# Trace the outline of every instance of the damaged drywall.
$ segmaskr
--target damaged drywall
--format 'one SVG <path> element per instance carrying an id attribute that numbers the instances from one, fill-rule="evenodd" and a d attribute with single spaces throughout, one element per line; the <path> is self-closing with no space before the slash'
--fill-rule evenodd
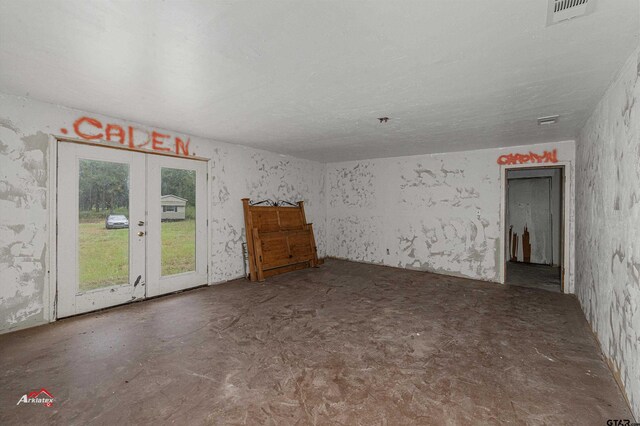
<path id="1" fill-rule="evenodd" d="M 47 166 L 46 162 L 48 139 L 47 135 L 41 132 L 29 134 L 22 133 L 10 119 L 3 117 L 0 121 L 0 305 L 0 329 L 12 327 L 22 324 L 35 324 L 43 320 L 43 291 L 45 286 L 48 225 L 46 188 L 47 182 Z"/>
<path id="2" fill-rule="evenodd" d="M 195 155 L 210 159 L 209 170 L 211 220 L 209 227 L 211 242 L 209 249 L 210 281 L 215 283 L 243 276 L 242 246 L 245 236 L 241 198 L 304 201 L 307 220 L 313 222 L 319 258 L 325 256 L 326 205 L 324 188 L 325 168 L 323 164 L 236 145 L 222 143 L 98 115 L 8 95 L 0 94 L 0 332 L 42 323 L 49 320 L 47 293 L 54 282 L 47 274 L 50 264 L 48 191 L 49 135 L 65 135 L 93 140 L 108 136 L 113 142 L 161 152 L 175 151 L 182 156 Z"/>
<path id="3" fill-rule="evenodd" d="M 624 388 L 636 418 L 640 417 L 640 196 L 640 52 L 636 51 L 612 84 L 581 132 L 576 151 L 576 211 L 576 292 L 587 318 L 598 338 L 605 354 Z"/>
<path id="4" fill-rule="evenodd" d="M 511 152 L 547 152 L 553 154 L 540 156 L 540 162 L 573 162 L 574 146 L 572 141 L 550 144 L 543 144 L 507 149 L 497 149 L 334 163 L 327 165 L 328 212 L 327 251 L 329 255 L 341 258 L 430 271 L 492 281 L 500 281 L 500 249 L 504 247 L 501 224 L 501 205 L 503 201 L 501 182 L 501 159 L 511 156 Z M 534 161 L 534 156 L 527 154 L 525 163 Z"/>
<path id="5" fill-rule="evenodd" d="M 210 265 L 215 281 L 228 280 L 242 275 L 244 268 L 242 258 L 237 254 L 242 252 L 242 243 L 245 239 L 243 211 L 238 195 L 243 194 L 255 201 L 268 199 L 295 202 L 301 200 L 305 201 L 305 210 L 308 222 L 313 224 L 319 258 L 325 256 L 325 233 L 326 229 L 325 216 L 326 211 L 324 190 L 325 166 L 320 163 L 233 145 L 215 146 L 211 155 L 212 195 L 213 222 L 212 229 L 212 252 L 210 258 Z"/>

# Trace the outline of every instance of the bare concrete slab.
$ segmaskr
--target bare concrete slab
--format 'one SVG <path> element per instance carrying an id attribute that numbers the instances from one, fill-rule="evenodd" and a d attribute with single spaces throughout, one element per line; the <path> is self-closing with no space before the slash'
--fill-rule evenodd
<path id="1" fill-rule="evenodd" d="M 525 287 L 542 289 L 555 292 L 561 292 L 561 276 L 560 267 L 522 263 L 511 262 L 507 262 L 506 277 L 506 284 Z"/>
<path id="2" fill-rule="evenodd" d="M 0 424 L 7 424 L 235 424 L 557 424 L 604 424 L 608 418 L 632 418 L 625 401 L 604 361 L 575 297 L 545 291 L 480 282 L 419 272 L 331 260 L 321 268 L 301 271 L 272 278 L 262 285 L 241 280 L 65 320 L 45 326 L 0 336 Z M 56 398 L 52 407 L 17 403 L 24 393 L 45 388 Z"/>

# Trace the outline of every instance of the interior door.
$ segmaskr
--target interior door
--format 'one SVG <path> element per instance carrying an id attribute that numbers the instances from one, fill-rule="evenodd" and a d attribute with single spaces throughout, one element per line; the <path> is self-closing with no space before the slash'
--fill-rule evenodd
<path id="1" fill-rule="evenodd" d="M 146 245 L 144 233 L 145 209 L 145 155 L 129 151 L 110 149 L 61 141 L 58 146 L 58 279 L 58 294 L 57 311 L 58 317 L 64 317 L 124 303 L 144 297 L 146 280 L 145 271 Z"/>
<path id="2" fill-rule="evenodd" d="M 551 187 L 551 177 L 538 177 L 536 178 L 517 178 L 508 180 L 507 229 L 511 229 L 512 234 L 517 234 L 516 238 L 512 238 L 511 245 L 517 240 L 517 260 L 521 262 L 526 261 L 524 256 L 526 240 L 525 230 L 527 232 L 531 248 L 529 262 L 539 264 L 552 264 L 553 259 L 552 244 Z"/>
<path id="3" fill-rule="evenodd" d="M 208 212 L 206 187 L 207 179 L 207 162 L 165 156 L 147 155 L 147 219 L 148 275 L 147 296 L 149 297 L 202 285 L 207 283 L 207 210 Z"/>

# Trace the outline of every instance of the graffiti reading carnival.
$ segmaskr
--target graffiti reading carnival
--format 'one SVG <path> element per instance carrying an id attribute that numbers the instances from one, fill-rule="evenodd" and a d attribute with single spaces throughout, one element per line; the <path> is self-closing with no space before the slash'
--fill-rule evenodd
<path id="1" fill-rule="evenodd" d="M 189 156 L 189 150 L 190 138 L 185 140 L 179 137 L 161 133 L 154 130 L 149 132 L 132 126 L 122 126 L 118 124 L 104 123 L 95 118 L 83 116 L 74 121 L 72 128 L 77 137 L 86 140 L 103 140 L 117 142 L 130 148 L 142 148 L 146 147 L 154 151 L 171 153 L 182 156 Z M 68 134 L 69 130 L 65 128 L 60 128 L 61 133 Z"/>
<path id="2" fill-rule="evenodd" d="M 501 155 L 496 162 L 500 165 L 512 165 L 516 164 L 539 163 L 558 163 L 557 154 L 557 149 L 553 149 L 552 151 L 544 151 L 542 155 L 536 154 L 532 152 L 525 154 L 509 154 Z"/>

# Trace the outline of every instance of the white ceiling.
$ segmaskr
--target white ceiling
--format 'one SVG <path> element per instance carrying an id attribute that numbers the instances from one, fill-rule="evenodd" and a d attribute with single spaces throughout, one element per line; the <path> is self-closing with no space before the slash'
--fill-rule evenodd
<path id="1" fill-rule="evenodd" d="M 638 42 L 638 0 L 597 0 L 597 10 L 588 16 L 547 27 L 547 0 L 295 1 L 175 1 L 0 0 L 0 92 L 19 95 L 227 142 L 231 142 L 322 161 L 332 161 L 485 148 L 573 138 Z M 560 113 L 558 125 L 540 128 L 535 118 Z M 391 117 L 387 124 L 378 123 L 376 117 Z"/>

